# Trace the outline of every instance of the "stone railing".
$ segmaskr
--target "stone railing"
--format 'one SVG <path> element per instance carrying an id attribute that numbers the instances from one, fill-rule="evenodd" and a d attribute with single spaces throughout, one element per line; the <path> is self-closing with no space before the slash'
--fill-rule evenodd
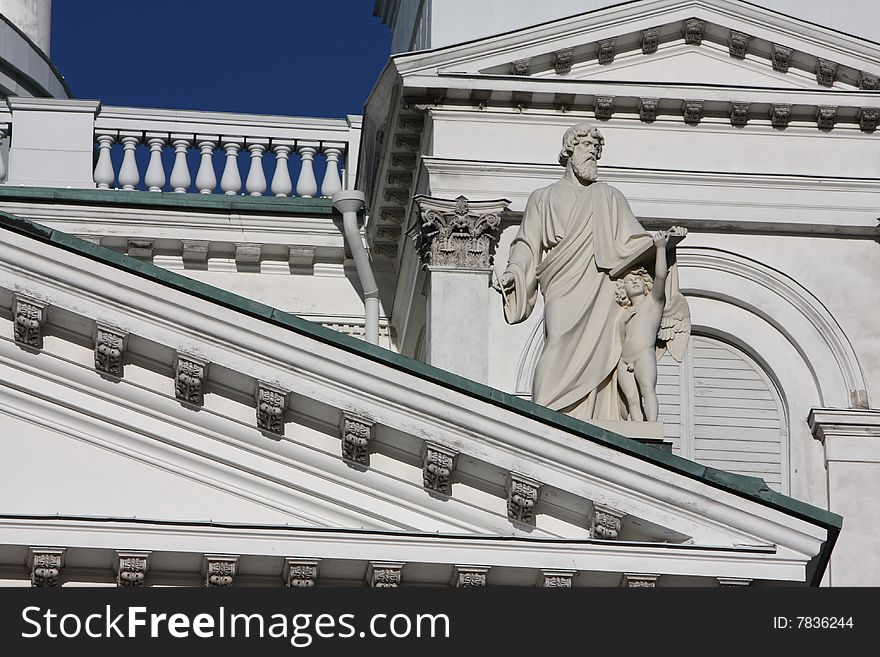
<path id="1" fill-rule="evenodd" d="M 361 116 L 332 119 L 101 106 L 97 101 L 42 99 L 8 99 L 9 111 L 0 113 L 0 142 L 8 136 L 8 184 L 35 186 L 185 192 L 309 197 L 328 196 L 354 183 L 361 126 Z M 7 164 L 0 151 L 0 181 L 6 180 Z"/>

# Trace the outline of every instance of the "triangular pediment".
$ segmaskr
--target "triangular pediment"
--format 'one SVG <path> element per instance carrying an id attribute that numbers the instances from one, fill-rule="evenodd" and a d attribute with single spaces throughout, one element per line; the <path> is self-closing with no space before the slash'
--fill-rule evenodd
<path id="1" fill-rule="evenodd" d="M 198 525 L 204 552 L 245 525 L 255 541 L 282 530 L 393 532 L 396 540 L 420 540 L 416 536 L 507 537 L 523 541 L 579 541 L 566 555 L 577 568 L 597 549 L 621 569 L 649 557 L 661 565 L 672 551 L 701 550 L 696 575 L 729 573 L 731 557 L 756 576 L 803 581 L 809 564 L 837 534 L 836 517 L 772 492 L 760 480 L 717 471 L 399 356 L 266 307 L 7 215 L 0 230 L 0 305 L 5 309 L 0 344 L 0 423 L 8 446 L 0 491 L 6 512 L 20 518 L 11 525 L 0 520 L 0 543 L 24 540 L 20 523 L 64 518 L 50 524 L 94 542 L 118 540 L 98 527 L 111 522 L 150 524 L 149 549 Z M 103 331 L 126 337 L 120 371 L 108 374 L 96 357 Z M 457 554 L 451 537 L 445 547 L 457 562 L 473 563 L 475 552 Z M 41 320 L 27 334 L 15 329 L 15 320 L 25 316 Z M 596 543 L 596 523 L 609 523 L 613 534 Z M 510 500 L 517 496 L 535 495 L 534 508 Z M 684 574 L 692 563 L 685 558 L 672 569 Z M 82 523 L 96 525 L 81 536 Z M 38 544 L 65 544 L 43 538 Z M 419 557 L 430 562 L 430 549 Z"/>
<path id="2" fill-rule="evenodd" d="M 404 78 L 408 76 L 442 75 L 509 76 L 571 80 L 591 79 L 612 81 L 667 82 L 771 88 L 822 89 L 831 86 L 838 89 L 876 89 L 880 65 L 880 46 L 872 42 L 844 34 L 756 6 L 730 0 L 648 0 L 613 6 L 501 35 L 441 49 L 396 57 L 394 61 Z"/>

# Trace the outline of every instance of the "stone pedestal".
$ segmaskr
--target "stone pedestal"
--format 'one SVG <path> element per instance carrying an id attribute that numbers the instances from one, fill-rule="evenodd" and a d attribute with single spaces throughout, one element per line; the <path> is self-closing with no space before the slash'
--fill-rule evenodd
<path id="1" fill-rule="evenodd" d="M 826 583 L 832 586 L 880 586 L 880 571 L 863 567 L 880 545 L 880 507 L 874 494 L 880 489 L 880 411 L 853 409 L 812 409 L 808 421 L 814 436 L 824 444 L 828 487 L 829 510 L 844 517 L 843 528 L 833 551 Z"/>
<path id="2" fill-rule="evenodd" d="M 421 223 L 412 233 L 421 262 L 428 271 L 427 287 L 426 351 L 427 363 L 483 383 L 488 382 L 490 283 L 492 260 L 500 232 L 501 214 L 510 202 L 505 199 L 486 201 L 470 201 L 462 196 L 452 200 L 435 198 L 419 195 L 414 198 L 420 211 Z"/>
<path id="3" fill-rule="evenodd" d="M 7 102 L 12 113 L 14 128 L 9 155 L 8 185 L 78 188 L 96 188 L 93 176 L 95 143 L 94 128 L 95 117 L 100 110 L 100 102 L 93 100 L 66 100 L 46 98 L 31 98 L 9 97 Z"/>

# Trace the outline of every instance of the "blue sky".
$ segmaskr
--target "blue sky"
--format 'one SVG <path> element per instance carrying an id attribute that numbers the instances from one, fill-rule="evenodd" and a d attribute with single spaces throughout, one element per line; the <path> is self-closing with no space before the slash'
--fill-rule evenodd
<path id="1" fill-rule="evenodd" d="M 389 55 L 390 32 L 371 12 L 374 0 L 115 0 L 56 0 L 53 4 L 51 57 L 67 80 L 77 98 L 95 98 L 112 105 L 332 117 L 363 113 L 363 104 Z"/>

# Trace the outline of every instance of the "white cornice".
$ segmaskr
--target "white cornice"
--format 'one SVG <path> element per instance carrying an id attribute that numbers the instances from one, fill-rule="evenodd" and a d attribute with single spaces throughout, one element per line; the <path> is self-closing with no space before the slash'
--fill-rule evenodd
<path id="1" fill-rule="evenodd" d="M 464 562 L 498 567 L 609 572 L 623 572 L 637 564 L 640 568 L 663 574 L 720 577 L 745 577 L 753 579 L 803 581 L 805 564 L 796 557 L 774 552 L 772 548 L 752 546 L 725 548 L 709 546 L 677 546 L 640 543 L 616 544 L 598 541 L 530 540 L 526 538 L 500 538 L 351 531 L 313 531 L 291 528 L 219 526 L 205 527 L 160 523 L 58 519 L 20 519 L 0 516 L 0 545 L 28 545 L 47 541 L 83 550 L 151 550 L 154 558 L 162 552 L 210 553 L 215 552 L 277 557 L 280 574 L 283 555 L 306 555 L 312 558 L 358 561 L 394 561 L 410 563 L 428 563 L 452 566 Z"/>
<path id="2" fill-rule="evenodd" d="M 487 401 L 311 337 L 235 311 L 218 312 L 217 304 L 8 231 L 0 235 L 0 288 L 24 289 L 52 306 L 100 321 L 109 321 L 139 337 L 183 352 L 198 344 L 199 358 L 257 380 L 265 380 L 334 408 L 370 415 L 375 424 L 407 434 L 430 438 L 448 448 L 506 471 L 515 471 L 553 487 L 620 510 L 690 536 L 702 544 L 772 543 L 812 559 L 828 536 L 823 527 L 609 447 L 573 436 L 567 431 Z"/>
<path id="3" fill-rule="evenodd" d="M 880 47 L 875 43 L 818 26 L 759 7 L 730 0 L 649 0 L 623 4 L 480 40 L 436 50 L 419 52 L 392 58 L 395 64 L 403 74 L 440 68 L 474 71 L 520 58 L 542 55 L 563 48 L 695 18 L 747 33 L 754 37 L 775 43 L 859 69 L 867 68 L 874 73 L 880 66 Z"/>

